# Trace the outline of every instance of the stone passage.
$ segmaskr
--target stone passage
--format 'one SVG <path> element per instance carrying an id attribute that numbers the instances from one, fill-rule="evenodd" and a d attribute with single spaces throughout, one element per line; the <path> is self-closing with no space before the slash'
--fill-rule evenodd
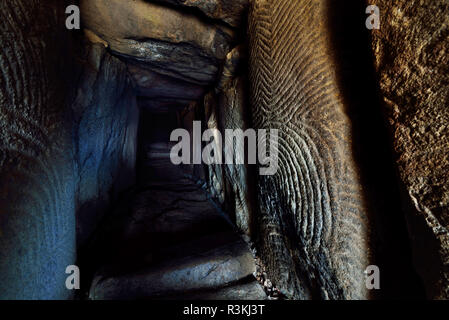
<path id="1" fill-rule="evenodd" d="M 170 121 L 174 121 L 175 116 L 154 114 L 149 117 L 153 121 L 147 122 L 141 133 L 143 149 L 139 175 L 141 180 L 139 190 L 135 190 L 128 200 L 128 204 L 123 206 L 106 227 L 109 236 L 110 255 L 106 254 L 93 278 L 89 294 L 89 299 L 262 299 L 266 299 L 266 294 L 254 277 L 256 269 L 254 258 L 247 244 L 233 228 L 226 217 L 220 213 L 209 199 L 201 184 L 194 182 L 186 169 L 172 164 L 170 160 L 170 145 L 168 141 L 171 128 Z M 104 243 L 97 248 L 106 248 Z"/>

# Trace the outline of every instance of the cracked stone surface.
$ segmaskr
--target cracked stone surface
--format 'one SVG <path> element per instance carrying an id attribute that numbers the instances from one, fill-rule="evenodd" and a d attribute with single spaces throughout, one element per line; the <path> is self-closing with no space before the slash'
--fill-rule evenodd
<path id="1" fill-rule="evenodd" d="M 140 79 L 147 76 L 148 70 L 176 79 L 201 85 L 208 85 L 216 79 L 220 62 L 224 60 L 230 49 L 230 44 L 234 36 L 234 32 L 230 28 L 205 22 L 194 15 L 157 4 L 139 0 L 134 1 L 110 0 L 83 0 L 81 4 L 81 10 L 85 27 L 91 39 L 95 38 L 96 42 L 100 42 L 109 47 L 111 51 L 132 66 L 131 74 Z M 145 82 L 137 81 L 138 86 L 144 84 L 143 91 L 146 87 Z"/>

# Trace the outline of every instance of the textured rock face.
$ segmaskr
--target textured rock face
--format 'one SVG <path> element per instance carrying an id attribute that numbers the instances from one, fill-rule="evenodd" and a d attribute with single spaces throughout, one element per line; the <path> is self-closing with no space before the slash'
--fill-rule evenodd
<path id="1" fill-rule="evenodd" d="M 245 11 L 248 8 L 249 0 L 181 0 L 161 0 L 168 3 L 190 7 L 198 8 L 200 10 L 210 18 L 222 20 L 230 25 L 235 27 L 240 25 L 243 19 Z"/>
<path id="2" fill-rule="evenodd" d="M 139 118 L 139 112 L 130 79 L 128 78 L 126 65 L 110 55 L 102 44 L 92 44 L 86 43 L 86 49 L 84 54 L 85 64 L 80 66 L 81 74 L 77 86 L 78 90 L 72 107 L 73 113 L 72 120 L 74 124 L 73 149 L 76 175 L 77 195 L 77 239 L 79 244 L 83 245 L 94 229 L 113 199 L 123 190 L 134 184 L 137 147 L 137 133 Z"/>
<path id="3" fill-rule="evenodd" d="M 369 263 L 369 222 L 364 205 L 360 182 L 352 154 L 351 125 L 347 117 L 336 83 L 335 68 L 330 52 L 327 26 L 323 21 L 327 17 L 326 1 L 287 0 L 277 1 L 255 0 L 250 8 L 249 27 L 250 59 L 250 76 L 252 115 L 255 128 L 279 129 L 279 169 L 275 175 L 259 178 L 258 190 L 261 213 L 257 224 L 260 228 L 262 257 L 269 270 L 269 275 L 279 288 L 290 297 L 305 298 L 318 297 L 328 299 L 359 299 L 368 297 L 363 272 Z"/>
<path id="4" fill-rule="evenodd" d="M 74 294 L 65 287 L 66 267 L 76 262 L 76 239 L 81 245 L 92 231 L 114 195 L 133 182 L 135 163 L 137 123 L 138 112 L 124 64 L 107 54 L 102 44 L 87 47 L 85 55 L 74 57 L 78 50 L 64 28 L 65 9 L 64 1 L 9 1 L 0 3 L 0 21 L 1 37 L 0 62 L 1 66 L 0 115 L 0 299 L 68 299 Z"/>
<path id="5" fill-rule="evenodd" d="M 232 34 L 230 30 L 205 23 L 193 15 L 181 12 L 171 8 L 165 7 L 140 0 L 131 2 L 118 0 L 85 0 L 80 2 L 85 27 L 105 41 L 113 52 L 134 63 L 144 63 L 146 68 L 179 79 L 203 85 L 214 81 L 218 70 L 219 61 L 224 59 L 229 50 L 229 44 Z"/>
<path id="6" fill-rule="evenodd" d="M 61 1 L 23 1 L 16 0 L 0 2 L 0 63 L 1 67 L 0 86 L 0 299 L 66 299 L 72 294 L 65 287 L 65 267 L 75 262 L 75 183 L 73 177 L 73 162 L 71 157 L 70 132 L 63 117 L 67 109 L 63 102 L 69 85 L 64 68 L 69 63 L 67 54 L 68 36 L 56 26 L 64 24 L 64 13 Z"/>
<path id="7" fill-rule="evenodd" d="M 73 296 L 65 287 L 65 268 L 80 258 L 86 285 L 92 278 L 90 299 L 172 298 L 191 299 L 265 299 L 267 294 L 251 275 L 257 272 L 251 251 L 230 222 L 255 242 L 262 282 L 273 284 L 288 298 L 313 299 L 364 299 L 412 290 L 411 296 L 421 296 L 422 290 L 413 270 L 415 265 L 425 283 L 428 298 L 449 298 L 449 4 L 442 0 L 371 0 L 380 7 L 381 29 L 370 31 L 373 37 L 357 50 L 349 44 L 360 31 L 346 34 L 363 14 L 364 4 L 354 0 L 343 9 L 359 13 L 343 15 L 331 0 L 80 0 L 85 36 L 64 29 L 65 7 L 71 0 L 4 0 L 0 4 L 0 299 L 64 299 Z M 194 120 L 202 120 L 202 129 L 279 129 L 279 169 L 274 176 L 257 176 L 256 167 L 244 165 L 173 165 L 170 160 L 170 133 L 180 125 L 192 133 Z M 395 177 L 391 171 L 390 146 L 382 139 L 376 81 L 379 85 L 395 151 L 403 206 L 401 211 Z M 382 293 L 366 292 L 364 271 L 369 264 L 380 265 Z M 238 28 L 243 26 L 249 8 L 249 75 L 246 75 L 246 44 L 236 45 Z M 409 259 L 402 211 L 406 211 L 415 258 L 412 268 Z M 135 184 L 136 161 L 140 181 L 124 194 L 129 202 L 115 204 L 119 193 Z M 366 81 L 371 89 L 347 95 L 361 87 L 349 82 Z M 378 79 L 369 75 L 372 61 L 372 52 Z M 349 59 L 366 50 L 368 54 L 359 61 Z M 372 120 L 371 115 L 379 116 L 378 123 L 359 128 Z M 113 201 L 115 210 L 105 217 Z M 223 206 L 210 202 L 211 195 Z M 371 130 L 376 138 L 366 138 Z"/>
<path id="8" fill-rule="evenodd" d="M 449 125 L 449 88 L 449 4 L 442 0 L 428 2 L 418 1 L 388 1 L 378 0 L 371 3 L 378 5 L 381 11 L 381 29 L 373 31 L 373 50 L 375 54 L 375 63 L 380 79 L 380 86 L 387 116 L 392 132 L 400 176 L 405 190 L 404 200 L 409 209 L 409 223 L 410 233 L 415 246 L 416 264 L 426 283 L 427 293 L 430 298 L 449 298 Z"/>
<path id="9" fill-rule="evenodd" d="M 248 129 L 249 111 L 249 107 L 247 93 L 247 78 L 241 74 L 243 69 L 242 65 L 246 59 L 244 47 L 238 46 L 229 53 L 215 92 L 211 92 L 206 95 L 204 99 L 204 111 L 208 129 L 217 129 L 223 134 L 226 129 L 240 129 L 244 131 Z M 225 209 L 232 217 L 239 229 L 246 234 L 250 235 L 251 220 L 253 216 L 254 205 L 252 195 L 253 182 L 251 179 L 250 169 L 248 165 L 244 164 L 237 164 L 237 157 L 241 157 L 245 155 L 237 154 L 234 147 L 234 164 L 212 165 L 208 167 L 211 194 L 218 199 Z M 234 141 L 225 141 L 224 143 L 231 145 Z"/>

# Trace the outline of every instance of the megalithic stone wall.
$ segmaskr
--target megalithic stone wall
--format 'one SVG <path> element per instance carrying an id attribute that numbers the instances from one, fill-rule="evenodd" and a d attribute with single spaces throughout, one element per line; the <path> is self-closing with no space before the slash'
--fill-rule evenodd
<path id="1" fill-rule="evenodd" d="M 64 71 L 69 57 L 67 53 L 68 37 L 63 28 L 65 15 L 62 1 L 14 0 L 0 2 L 0 66 L 1 70 L 0 83 L 0 299 L 67 299 L 74 293 L 65 288 L 66 266 L 75 264 L 75 182 L 73 178 L 74 167 L 71 157 L 71 133 L 64 118 L 66 113 L 65 96 L 69 87 L 68 78 Z"/>
<path id="2" fill-rule="evenodd" d="M 449 298 L 449 112 L 449 3 L 444 0 L 421 1 L 405 0 L 390 1 L 386 0 L 368 1 L 380 8 L 380 29 L 372 31 L 372 45 L 386 117 L 391 131 L 401 183 L 403 188 L 403 205 L 407 212 L 410 236 L 413 244 L 415 265 L 425 283 L 428 298 Z"/>
<path id="3" fill-rule="evenodd" d="M 81 43 L 82 34 L 77 35 L 65 28 L 65 1 L 13 0 L 0 2 L 0 258 L 0 299 L 67 299 L 73 297 L 74 292 L 66 288 L 66 267 L 76 263 L 77 241 L 79 246 L 87 242 L 115 196 L 134 183 L 136 155 L 138 112 L 134 91 L 125 65 L 108 53 L 102 44 Z"/>
<path id="4" fill-rule="evenodd" d="M 327 11 L 327 0 L 254 0 L 251 5 L 249 19 L 250 75 L 252 114 L 255 129 L 279 129 L 279 171 L 274 175 L 260 178 L 257 189 L 260 203 L 260 225 L 262 257 L 276 286 L 288 295 L 295 298 L 355 299 L 368 298 L 363 272 L 370 263 L 369 228 L 369 217 L 365 209 L 360 180 L 352 153 L 351 124 L 346 114 L 335 75 L 336 67 L 332 58 L 329 37 L 330 31 L 326 23 Z"/>

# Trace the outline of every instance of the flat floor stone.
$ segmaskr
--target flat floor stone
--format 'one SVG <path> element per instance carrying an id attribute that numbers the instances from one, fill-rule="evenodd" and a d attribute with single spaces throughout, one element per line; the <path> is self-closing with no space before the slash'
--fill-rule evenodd
<path id="1" fill-rule="evenodd" d="M 191 242 L 170 248 L 158 256 L 160 260 L 141 270 L 124 274 L 119 274 L 115 271 L 105 269 L 97 273 L 92 284 L 89 297 L 94 300 L 101 299 L 146 299 L 193 290 L 202 290 L 219 288 L 252 275 L 255 271 L 255 265 L 253 257 L 247 245 L 236 233 L 220 233 Z"/>

